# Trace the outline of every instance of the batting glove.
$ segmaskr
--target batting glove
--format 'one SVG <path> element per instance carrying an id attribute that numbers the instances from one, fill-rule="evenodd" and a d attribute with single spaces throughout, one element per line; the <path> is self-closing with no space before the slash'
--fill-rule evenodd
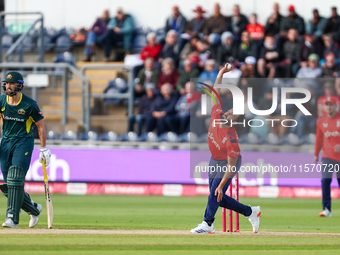
<path id="1" fill-rule="evenodd" d="M 46 168 L 49 165 L 51 154 L 50 150 L 46 149 L 46 147 L 43 147 L 38 150 L 40 150 L 39 161 L 41 164 L 43 159 L 45 162 Z"/>

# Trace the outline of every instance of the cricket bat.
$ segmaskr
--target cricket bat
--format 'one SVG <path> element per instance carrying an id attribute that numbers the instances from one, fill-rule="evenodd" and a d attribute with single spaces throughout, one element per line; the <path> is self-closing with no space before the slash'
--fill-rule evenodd
<path id="1" fill-rule="evenodd" d="M 45 195 L 46 201 L 47 217 L 48 229 L 50 229 L 52 228 L 53 220 L 53 209 L 52 202 L 49 190 L 48 179 L 46 169 L 46 165 L 44 160 L 42 160 L 42 164 L 43 168 L 44 179 Z"/>

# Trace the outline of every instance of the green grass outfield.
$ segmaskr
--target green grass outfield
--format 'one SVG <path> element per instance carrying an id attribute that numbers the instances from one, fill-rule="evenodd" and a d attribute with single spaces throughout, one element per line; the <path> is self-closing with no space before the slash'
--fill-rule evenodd
<path id="1" fill-rule="evenodd" d="M 250 222 L 241 215 L 240 220 L 240 233 L 222 233 L 221 210 L 216 215 L 215 227 L 218 233 L 214 235 L 191 235 L 187 233 L 202 221 L 207 197 L 168 197 L 146 196 L 86 196 L 52 195 L 54 210 L 54 227 L 50 235 L 47 230 L 46 211 L 42 213 L 38 226 L 32 230 L 28 228 L 29 215 L 22 213 L 18 231 L 10 229 L 0 229 L 0 254 L 63 254 L 113 254 L 137 254 L 169 254 L 206 254 L 208 249 L 212 254 L 224 254 L 228 251 L 239 254 L 249 254 L 250 249 L 253 254 L 318 254 L 322 253 L 339 254 L 340 246 L 340 200 L 333 200 L 333 218 L 321 218 L 317 216 L 321 209 L 321 201 L 314 199 L 279 199 L 257 198 L 241 198 L 242 203 L 254 205 L 260 205 L 262 209 L 260 233 L 252 235 Z M 0 211 L 5 218 L 6 199 L 0 195 Z M 32 195 L 33 199 L 45 207 L 44 195 Z M 153 234 L 155 230 L 174 230 L 169 232 Z M 129 231 L 124 234 L 119 234 L 119 228 Z M 66 229 L 78 229 L 73 234 Z M 135 232 L 127 230 L 139 230 Z"/>

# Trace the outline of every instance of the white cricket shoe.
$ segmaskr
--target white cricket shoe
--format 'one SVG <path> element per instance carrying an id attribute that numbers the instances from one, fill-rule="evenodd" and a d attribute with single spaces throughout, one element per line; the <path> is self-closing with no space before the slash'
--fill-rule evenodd
<path id="1" fill-rule="evenodd" d="M 11 228 L 18 228 L 18 224 L 15 224 L 11 218 L 6 218 L 5 222 L 2 224 L 2 227 Z"/>
<path id="2" fill-rule="evenodd" d="M 198 226 L 190 231 L 190 233 L 195 234 L 211 234 L 215 233 L 215 230 L 213 224 L 209 227 L 209 225 L 204 221 L 200 224 L 198 224 Z"/>
<path id="3" fill-rule="evenodd" d="M 321 217 L 332 217 L 331 212 L 326 208 L 326 209 L 318 215 Z"/>
<path id="4" fill-rule="evenodd" d="M 252 211 L 252 214 L 250 216 L 246 217 L 250 222 L 251 223 L 253 228 L 253 232 L 256 233 L 259 231 L 260 221 L 261 210 L 260 206 L 253 206 L 255 207 L 251 207 Z"/>
<path id="5" fill-rule="evenodd" d="M 29 227 L 32 228 L 36 226 L 39 220 L 39 216 L 42 210 L 42 206 L 41 204 L 37 204 L 37 209 L 39 210 L 39 214 L 38 216 L 30 215 Z"/>

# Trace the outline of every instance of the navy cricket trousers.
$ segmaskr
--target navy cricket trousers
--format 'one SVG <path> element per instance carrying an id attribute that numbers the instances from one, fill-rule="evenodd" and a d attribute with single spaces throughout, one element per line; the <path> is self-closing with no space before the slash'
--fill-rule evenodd
<path id="1" fill-rule="evenodd" d="M 236 170 L 226 184 L 223 189 L 223 198 L 221 202 L 217 202 L 217 196 L 215 196 L 215 191 L 222 179 L 224 175 L 224 171 L 209 171 L 209 186 L 210 194 L 208 200 L 207 206 L 205 211 L 204 220 L 206 221 L 215 220 L 215 215 L 219 207 L 220 206 L 232 210 L 245 216 L 250 216 L 251 212 L 252 212 L 251 207 L 245 205 L 226 195 L 225 194 L 231 182 L 232 178 L 236 175 L 239 170 L 241 166 L 242 157 L 239 155 L 236 166 Z M 229 165 L 227 160 L 216 160 L 211 157 L 209 164 L 209 166 L 214 166 L 216 170 L 218 165 L 221 167 Z"/>
<path id="2" fill-rule="evenodd" d="M 330 188 L 332 180 L 332 176 L 334 172 L 336 172 L 339 186 L 340 188 L 340 161 L 336 161 L 331 159 L 326 158 L 322 158 L 321 162 L 323 163 L 321 164 L 327 164 L 327 166 L 326 167 L 322 166 L 322 181 L 321 179 L 322 186 L 322 201 L 323 209 L 327 209 L 326 208 L 330 211 L 331 211 L 331 188 Z"/>

